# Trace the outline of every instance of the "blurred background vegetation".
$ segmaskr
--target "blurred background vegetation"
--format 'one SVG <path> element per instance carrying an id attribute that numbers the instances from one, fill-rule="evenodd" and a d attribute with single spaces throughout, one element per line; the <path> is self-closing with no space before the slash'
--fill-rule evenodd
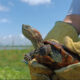
<path id="1" fill-rule="evenodd" d="M 9 79 L 7 80 L 12 79 L 17 79 L 21 80 L 22 79 L 27 79 L 25 80 L 30 79 L 30 72 L 28 66 L 28 65 L 23 62 L 24 58 L 24 54 L 27 53 L 29 53 L 33 48 L 32 47 L 28 49 L 18 50 L 19 49 L 13 50 L 0 50 L 0 80 L 5 79 Z"/>

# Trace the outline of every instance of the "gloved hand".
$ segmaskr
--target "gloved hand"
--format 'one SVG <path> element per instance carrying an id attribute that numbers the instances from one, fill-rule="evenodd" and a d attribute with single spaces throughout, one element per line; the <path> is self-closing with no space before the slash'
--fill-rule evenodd
<path id="1" fill-rule="evenodd" d="M 76 42 L 72 42 L 74 41 L 69 37 L 67 35 L 64 39 L 64 44 L 68 49 L 77 54 L 80 56 L 80 41 Z"/>
<path id="2" fill-rule="evenodd" d="M 53 72 L 48 68 L 40 64 L 35 60 L 37 59 L 34 59 L 28 62 L 28 64 L 30 69 L 31 79 L 32 80 L 50 80 L 50 76 L 51 76 Z"/>

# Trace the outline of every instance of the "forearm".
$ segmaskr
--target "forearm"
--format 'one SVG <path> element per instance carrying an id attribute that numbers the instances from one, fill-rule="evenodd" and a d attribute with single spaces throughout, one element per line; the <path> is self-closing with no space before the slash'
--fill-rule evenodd
<path id="1" fill-rule="evenodd" d="M 64 18 L 64 22 L 71 23 L 74 27 L 78 33 L 79 35 L 80 33 L 80 0 L 72 0 L 72 3 L 67 15 L 65 19 Z"/>
<path id="2" fill-rule="evenodd" d="M 80 33 L 80 15 L 77 15 L 73 14 L 71 15 L 67 15 L 65 19 L 64 18 L 64 22 L 71 23 L 78 33 L 79 35 Z"/>

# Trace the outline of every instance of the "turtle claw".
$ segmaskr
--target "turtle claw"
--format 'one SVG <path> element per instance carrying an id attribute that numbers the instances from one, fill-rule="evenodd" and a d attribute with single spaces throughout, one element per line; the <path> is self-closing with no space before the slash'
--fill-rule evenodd
<path id="1" fill-rule="evenodd" d="M 25 62 L 26 61 L 30 61 L 31 60 L 31 56 L 28 55 L 30 54 L 25 54 L 24 57 Z"/>

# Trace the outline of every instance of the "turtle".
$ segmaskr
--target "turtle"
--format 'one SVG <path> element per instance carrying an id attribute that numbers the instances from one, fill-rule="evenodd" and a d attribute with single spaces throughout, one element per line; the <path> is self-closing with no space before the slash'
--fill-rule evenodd
<path id="1" fill-rule="evenodd" d="M 71 66 L 72 71 L 75 72 L 73 69 L 75 67 L 73 66 L 78 64 L 78 67 L 76 65 L 76 69 L 77 67 L 78 69 L 80 65 L 78 63 L 80 62 L 80 56 L 72 52 L 68 49 L 62 44 L 52 41 L 44 40 L 43 39 L 39 31 L 35 29 L 28 25 L 24 25 L 23 23 L 22 27 L 22 31 L 25 37 L 27 37 L 32 43 L 35 49 L 34 51 L 30 52 L 30 53 L 25 55 L 24 59 L 27 60 L 31 60 L 35 58 L 37 61 L 39 63 L 47 67 L 55 72 L 60 78 L 62 80 L 61 76 L 62 77 L 63 77 L 62 73 L 64 73 L 67 69 L 68 73 L 69 73 L 70 69 L 69 71 L 69 68 L 68 68 L 64 70 L 65 67 Z M 64 80 L 68 80 L 70 79 L 74 80 L 74 77 L 73 79 L 69 77 L 69 74 L 68 76 L 68 77 L 64 77 Z M 75 79 L 80 79 L 80 78 L 75 77 L 77 78 Z"/>

